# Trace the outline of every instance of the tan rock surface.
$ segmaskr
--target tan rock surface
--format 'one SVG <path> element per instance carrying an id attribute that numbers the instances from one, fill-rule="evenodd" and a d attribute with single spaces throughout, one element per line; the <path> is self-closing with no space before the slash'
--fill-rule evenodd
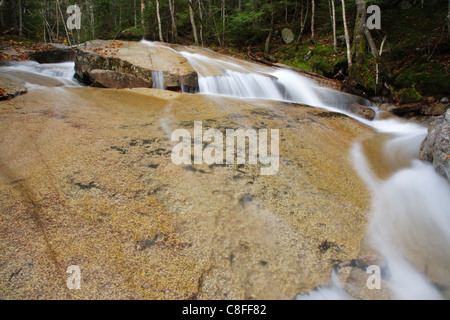
<path id="1" fill-rule="evenodd" d="M 365 236 L 370 195 L 352 168 L 349 152 L 355 141 L 373 136 L 372 131 L 348 117 L 300 105 L 189 95 L 152 89 L 118 90 L 87 88 L 32 89 L 28 94 L 9 101 L 0 102 L 0 252 L 0 297 L 11 299 L 291 299 L 329 281 L 332 267 L 336 260 L 343 261 L 357 258 L 361 240 Z M 204 128 L 257 128 L 280 129 L 280 170 L 276 176 L 259 176 L 259 165 L 209 166 L 205 165 L 177 166 L 172 163 L 170 133 L 179 128 L 193 129 L 193 121 L 203 121 Z M 66 268 L 77 264 L 81 269 L 81 290 L 68 290 Z"/>
<path id="2" fill-rule="evenodd" d="M 197 75 L 185 58 L 171 50 L 160 46 L 147 45 L 140 42 L 117 41 L 107 40 L 94 40 L 81 45 L 76 49 L 75 64 L 76 72 L 81 79 L 89 80 L 89 72 L 94 69 L 110 70 L 129 74 L 143 79 L 148 81 L 152 81 L 152 71 L 163 71 L 165 89 L 179 89 L 183 86 L 190 87 L 195 91 L 198 87 L 198 82 Z"/>

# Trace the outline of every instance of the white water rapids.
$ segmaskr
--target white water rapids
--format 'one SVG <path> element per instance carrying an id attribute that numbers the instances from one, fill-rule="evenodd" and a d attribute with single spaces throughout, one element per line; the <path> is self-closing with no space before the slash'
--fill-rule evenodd
<path id="1" fill-rule="evenodd" d="M 450 186 L 446 180 L 436 174 L 430 164 L 419 161 L 417 156 L 420 145 L 427 133 L 426 128 L 412 123 L 404 123 L 394 119 L 367 121 L 345 112 L 352 102 L 364 103 L 360 98 L 323 88 L 313 81 L 289 70 L 268 68 L 226 57 L 219 59 L 187 49 L 181 53 L 198 73 L 200 94 L 230 96 L 243 99 L 264 99 L 296 102 L 347 114 L 381 133 L 389 133 L 392 137 L 385 145 L 383 151 L 389 163 L 408 163 L 386 180 L 381 180 L 374 174 L 360 145 L 355 145 L 352 154 L 355 168 L 371 192 L 372 200 L 371 218 L 368 237 L 371 247 L 385 258 L 390 277 L 386 280 L 394 299 L 436 299 L 443 298 L 440 291 L 426 274 L 430 272 L 438 275 L 439 279 L 449 279 L 450 261 Z M 21 79 L 30 79 L 23 74 L 34 75 L 35 82 L 26 80 L 30 89 L 48 79 L 62 86 L 75 86 L 80 85 L 73 79 L 74 71 L 74 63 L 43 65 L 31 62 L 4 65 L 0 70 Z M 300 299 L 346 299 L 350 297 L 334 278 L 333 286 L 320 288 L 307 295 L 299 296 Z M 162 74 L 153 74 L 159 81 L 155 84 L 156 88 L 163 88 Z"/>

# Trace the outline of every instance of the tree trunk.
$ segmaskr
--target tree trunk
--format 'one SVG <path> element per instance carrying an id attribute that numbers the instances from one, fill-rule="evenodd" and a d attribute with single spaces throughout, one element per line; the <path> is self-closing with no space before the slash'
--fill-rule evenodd
<path id="1" fill-rule="evenodd" d="M 333 40 L 334 52 L 337 53 L 337 42 L 336 25 L 336 17 L 335 4 L 335 0 L 331 0 L 332 12 L 332 18 L 333 36 Z"/>
<path id="2" fill-rule="evenodd" d="M 359 63 L 363 61 L 366 50 L 367 43 L 365 34 L 367 15 L 366 9 L 366 4 L 365 0 L 356 0 L 357 9 L 357 13 L 355 21 L 355 26 L 353 42 L 353 47 L 352 52 L 354 52 L 356 56 L 356 61 Z"/>
<path id="3" fill-rule="evenodd" d="M 136 0 L 134 0 L 134 27 L 137 28 L 137 5 Z"/>
<path id="4" fill-rule="evenodd" d="M 57 3 L 59 11 L 66 34 L 68 43 L 69 43 L 69 46 L 73 46 L 72 45 L 66 24 L 65 22 L 63 13 L 62 13 L 60 4 L 59 0 L 57 0 Z M 50 41 L 52 41 L 51 38 L 52 38 L 50 35 Z M 50 29 L 49 27 L 48 29 Z"/>
<path id="5" fill-rule="evenodd" d="M 448 25 L 449 37 L 450 39 L 450 0 L 448 2 L 448 10 L 447 21 Z"/>
<path id="6" fill-rule="evenodd" d="M 156 9 L 158 25 L 159 38 L 161 42 L 164 42 L 163 38 L 161 22 L 160 11 L 159 0 L 156 0 Z"/>
<path id="7" fill-rule="evenodd" d="M 222 42 L 224 46 L 225 44 L 225 37 L 226 19 L 226 13 L 225 0 L 222 0 L 221 10 L 222 14 Z"/>
<path id="8" fill-rule="evenodd" d="M 23 34 L 23 15 L 22 0 L 18 0 L 19 18 L 19 36 L 22 36 Z"/>
<path id="9" fill-rule="evenodd" d="M 13 33 L 17 33 L 18 29 L 17 15 L 17 5 L 16 0 L 10 0 L 9 3 L 9 9 L 10 23 L 10 27 L 14 29 Z"/>
<path id="10" fill-rule="evenodd" d="M 299 33 L 299 35 L 297 39 L 295 47 L 297 52 L 298 44 L 301 42 L 304 29 L 305 28 L 308 15 L 309 11 L 309 1 L 307 1 L 307 7 L 305 15 L 303 20 L 303 7 L 302 5 L 300 21 L 301 25 L 301 29 Z"/>
<path id="11" fill-rule="evenodd" d="M 202 5 L 201 0 L 198 0 L 199 13 L 200 25 L 200 36 L 201 44 L 202 48 L 204 46 L 203 33 L 203 16 Z"/>
<path id="12" fill-rule="evenodd" d="M 172 40 L 173 42 L 177 42 L 178 40 L 177 25 L 176 27 L 175 11 L 174 0 L 169 0 L 169 6 L 171 18 L 172 28 Z"/>
<path id="13" fill-rule="evenodd" d="M 311 41 L 314 42 L 315 34 L 314 26 L 315 14 L 315 0 L 311 0 L 312 8 L 311 26 Z"/>
<path id="14" fill-rule="evenodd" d="M 270 46 L 271 41 L 272 39 L 274 27 L 274 15 L 273 4 L 273 0 L 271 2 L 272 13 L 271 14 L 271 28 L 268 36 L 266 40 L 264 54 L 265 52 L 266 58 L 269 58 Z"/>
<path id="15" fill-rule="evenodd" d="M 95 24 L 94 9 L 94 5 L 92 1 L 90 1 L 89 4 L 90 20 L 91 24 L 92 36 L 94 40 L 95 38 Z"/>
<path id="16" fill-rule="evenodd" d="M 145 9 L 146 5 L 145 4 L 145 0 L 141 0 L 141 25 L 144 30 L 145 28 Z"/>
<path id="17" fill-rule="evenodd" d="M 190 20 L 192 27 L 194 40 L 195 44 L 198 44 L 199 42 L 198 37 L 197 30 L 195 22 L 193 8 L 192 9 L 193 3 L 192 5 L 192 0 L 188 0 L 189 2 L 189 8 Z"/>
<path id="18" fill-rule="evenodd" d="M 208 15 L 212 20 L 212 21 L 211 25 L 216 37 L 219 44 L 219 46 L 223 47 L 222 39 L 219 33 L 219 28 L 218 30 L 217 26 L 212 9 L 211 0 L 208 0 Z"/>
<path id="19" fill-rule="evenodd" d="M 347 51 L 347 56 L 349 70 L 351 68 L 352 64 L 351 49 L 350 45 L 350 41 L 347 24 L 346 17 L 345 0 L 341 0 L 342 4 L 343 14 L 343 20 L 345 36 Z"/>

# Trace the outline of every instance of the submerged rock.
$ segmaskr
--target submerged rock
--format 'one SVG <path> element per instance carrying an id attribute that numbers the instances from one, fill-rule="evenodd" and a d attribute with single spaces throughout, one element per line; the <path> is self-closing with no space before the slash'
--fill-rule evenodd
<path id="1" fill-rule="evenodd" d="M 4 75 L 0 75 L 0 100 L 3 100 L 15 97 L 16 96 L 23 94 L 27 92 L 27 88 L 24 85 L 24 83 L 11 77 Z"/>
<path id="2" fill-rule="evenodd" d="M 359 116 L 369 120 L 373 120 L 375 118 L 376 114 L 374 110 L 372 108 L 355 103 L 353 103 L 350 107 L 350 111 L 355 114 Z"/>
<path id="3" fill-rule="evenodd" d="M 197 74 L 184 57 L 170 49 L 162 46 L 156 46 L 139 42 L 113 41 L 109 41 L 95 40 L 82 45 L 76 50 L 75 59 L 75 70 L 78 78 L 84 82 L 91 84 L 92 71 L 96 69 L 112 71 L 133 76 L 131 84 L 137 83 L 137 87 L 141 87 L 143 82 L 153 83 L 153 72 L 158 71 L 163 72 L 164 89 L 177 91 L 183 89 L 190 92 L 196 92 L 198 89 L 198 79 Z M 109 74 L 107 74 L 108 80 L 104 82 L 111 88 L 117 88 L 122 86 L 123 76 Z M 137 82 L 136 77 L 142 80 Z"/>
<path id="4" fill-rule="evenodd" d="M 424 141 L 421 146 L 420 153 L 420 159 L 423 160 L 432 162 L 436 172 L 445 177 L 450 181 L 450 108 L 445 114 L 436 118 L 430 125 L 427 138 Z"/>

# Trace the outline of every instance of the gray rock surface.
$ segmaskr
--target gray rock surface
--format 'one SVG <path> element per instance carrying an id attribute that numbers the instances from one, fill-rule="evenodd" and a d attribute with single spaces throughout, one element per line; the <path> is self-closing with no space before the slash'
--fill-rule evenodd
<path id="1" fill-rule="evenodd" d="M 149 81 L 129 74 L 113 71 L 107 70 L 103 70 L 95 69 L 90 72 L 90 80 L 94 87 L 109 88 L 115 88 L 117 89 L 122 88 L 151 88 L 153 84 Z"/>
<path id="2" fill-rule="evenodd" d="M 423 160 L 432 162 L 435 169 L 442 176 L 447 178 L 450 183 L 450 110 L 447 110 L 445 114 L 436 118 L 430 125 L 427 138 L 424 141 L 421 146 L 420 153 L 420 159 Z"/>
<path id="3" fill-rule="evenodd" d="M 284 42 L 284 43 L 289 44 L 293 42 L 295 38 L 294 34 L 291 29 L 287 28 L 284 28 L 282 31 L 282 38 Z"/>
<path id="4" fill-rule="evenodd" d="M 24 86 L 23 82 L 20 81 L 11 76 L 4 75 L 0 75 L 0 89 L 4 89 L 0 91 L 0 100 L 3 100 L 15 97 L 16 96 L 23 94 L 27 92 L 27 88 Z"/>

